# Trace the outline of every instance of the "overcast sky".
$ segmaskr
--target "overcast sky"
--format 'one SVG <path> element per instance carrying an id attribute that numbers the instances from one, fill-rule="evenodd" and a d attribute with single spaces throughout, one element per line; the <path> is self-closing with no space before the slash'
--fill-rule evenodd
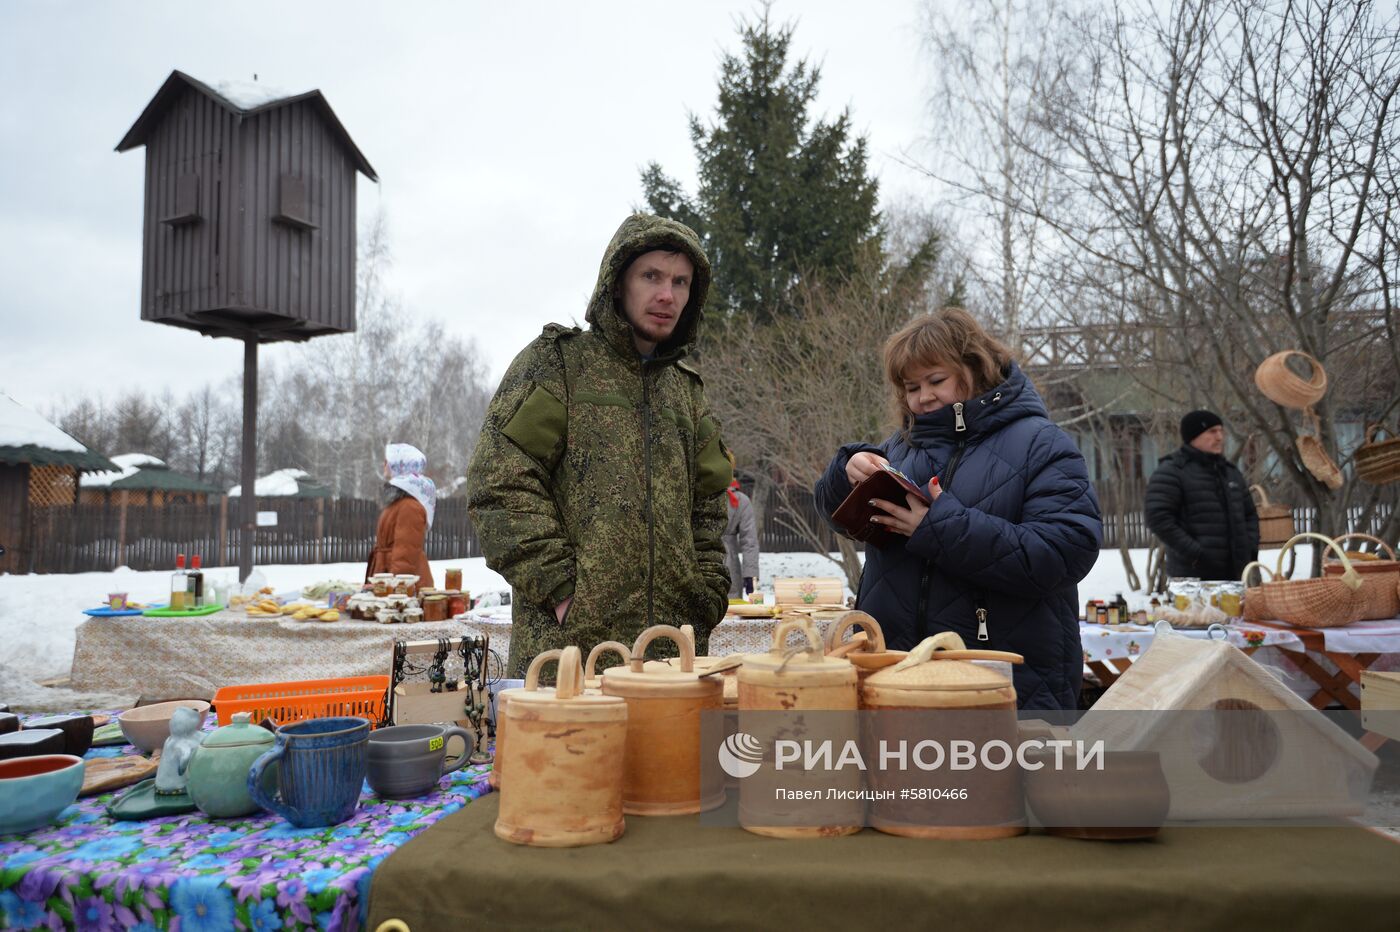
<path id="1" fill-rule="evenodd" d="M 442 320 L 457 333 L 475 337 L 495 378 L 545 323 L 581 318 L 603 248 L 618 223 L 641 199 L 638 170 L 654 159 L 693 190 L 694 160 L 687 132 L 687 112 L 712 113 L 720 51 L 737 49 L 736 16 L 754 14 L 757 6 L 741 2 L 658 3 L 653 0 L 518 3 L 216 2 L 71 2 L 3 0 L 0 17 L 0 390 L 41 411 L 93 390 L 113 396 L 135 385 L 188 391 L 241 372 L 241 343 L 139 321 L 140 246 L 144 149 L 118 155 L 113 149 L 173 68 L 209 83 L 253 78 L 289 92 L 320 88 L 381 179 L 359 179 L 359 219 L 386 212 L 394 261 L 389 283 L 413 313 Z M 930 134 L 925 105 L 930 71 L 918 37 L 919 0 L 779 0 L 773 18 L 798 20 L 794 49 L 823 63 L 819 114 L 851 107 L 856 128 L 867 135 L 884 202 L 930 199 L 929 183 L 898 161 Z"/>

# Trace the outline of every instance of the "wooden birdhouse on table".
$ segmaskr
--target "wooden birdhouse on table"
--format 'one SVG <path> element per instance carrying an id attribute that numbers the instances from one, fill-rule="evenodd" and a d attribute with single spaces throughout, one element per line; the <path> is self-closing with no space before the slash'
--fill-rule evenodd
<path id="1" fill-rule="evenodd" d="M 245 341 L 243 486 L 253 487 L 255 471 L 256 365 L 258 344 L 350 332 L 355 329 L 356 189 L 358 174 L 377 182 L 377 176 L 319 90 L 286 96 L 253 83 L 213 87 L 174 70 L 117 146 L 117 152 L 146 147 L 141 319 L 194 330 L 207 336 L 236 338 Z M 252 495 L 244 501 L 242 576 L 250 573 L 255 503 Z"/>
<path id="2" fill-rule="evenodd" d="M 1108 751 L 1158 751 L 1171 794 L 1170 820 L 1218 820 L 1287 819 L 1354 816 L 1362 813 L 1379 760 L 1343 729 L 1298 696 L 1275 675 L 1225 640 L 1198 639 L 1160 629 L 1151 645 L 1070 730 L 1071 737 L 1084 740 L 1103 739 Z"/>

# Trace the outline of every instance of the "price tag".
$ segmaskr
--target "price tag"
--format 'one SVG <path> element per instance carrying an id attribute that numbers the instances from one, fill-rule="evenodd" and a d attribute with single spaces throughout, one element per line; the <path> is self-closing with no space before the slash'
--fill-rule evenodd
<path id="1" fill-rule="evenodd" d="M 429 739 L 429 751 L 435 751 L 444 748 L 444 738 L 440 736 Z"/>

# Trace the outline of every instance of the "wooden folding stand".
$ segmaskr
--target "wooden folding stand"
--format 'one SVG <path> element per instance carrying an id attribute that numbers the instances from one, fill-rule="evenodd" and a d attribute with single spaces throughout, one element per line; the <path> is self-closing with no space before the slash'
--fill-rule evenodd
<path id="1" fill-rule="evenodd" d="M 488 637 L 483 636 L 465 636 L 454 639 L 446 638 L 409 641 L 399 640 L 394 642 L 387 719 L 393 725 L 412 724 L 455 723 L 472 731 L 476 736 L 473 760 L 483 762 L 490 759 L 487 750 L 487 735 L 483 723 L 489 698 L 486 659 L 489 655 Z M 461 672 L 449 674 L 447 668 L 453 657 L 460 661 Z"/>

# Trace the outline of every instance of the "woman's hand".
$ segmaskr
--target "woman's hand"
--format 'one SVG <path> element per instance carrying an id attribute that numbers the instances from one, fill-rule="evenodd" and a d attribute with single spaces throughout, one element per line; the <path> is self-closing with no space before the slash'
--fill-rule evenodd
<path id="1" fill-rule="evenodd" d="M 871 504 L 887 513 L 872 516 L 871 521 L 909 538 L 928 512 L 929 507 L 911 494 L 906 494 L 907 508 L 882 499 L 871 499 Z"/>
<path id="2" fill-rule="evenodd" d="M 846 468 L 846 475 L 853 487 L 889 464 L 885 458 L 873 453 L 863 451 L 855 454 L 849 458 Z"/>

